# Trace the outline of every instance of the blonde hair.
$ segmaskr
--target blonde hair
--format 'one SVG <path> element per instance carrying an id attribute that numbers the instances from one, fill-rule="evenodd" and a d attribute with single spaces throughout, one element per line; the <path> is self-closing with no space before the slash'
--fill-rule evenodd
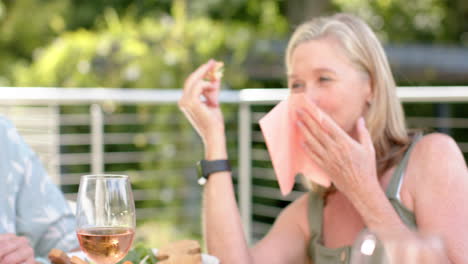
<path id="1" fill-rule="evenodd" d="M 380 175 L 400 160 L 409 143 L 409 139 L 401 104 L 396 94 L 396 87 L 385 52 L 375 34 L 369 26 L 360 19 L 352 15 L 340 13 L 332 16 L 316 18 L 301 25 L 294 32 L 288 44 L 286 52 L 286 67 L 289 75 L 291 68 L 291 58 L 296 46 L 309 41 L 327 37 L 331 37 L 337 40 L 353 64 L 370 78 L 373 94 L 373 98 L 365 117 L 366 121 L 376 152 L 377 170 Z"/>

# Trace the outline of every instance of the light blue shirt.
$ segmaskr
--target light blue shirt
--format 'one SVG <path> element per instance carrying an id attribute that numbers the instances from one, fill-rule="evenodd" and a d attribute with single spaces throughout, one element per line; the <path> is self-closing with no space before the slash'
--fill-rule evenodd
<path id="1" fill-rule="evenodd" d="M 0 234 L 11 233 L 28 238 L 38 260 L 44 263 L 51 248 L 57 248 L 67 252 L 78 247 L 75 231 L 75 218 L 62 193 L 50 179 L 37 156 L 20 136 L 11 122 L 0 116 Z"/>

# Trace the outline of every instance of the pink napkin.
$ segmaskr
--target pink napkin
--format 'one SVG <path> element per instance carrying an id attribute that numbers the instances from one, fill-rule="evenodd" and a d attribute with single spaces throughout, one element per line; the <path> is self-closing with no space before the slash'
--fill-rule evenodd
<path id="1" fill-rule="evenodd" d="M 290 94 L 287 100 L 282 101 L 277 105 L 266 115 L 259 121 L 273 165 L 280 188 L 283 196 L 289 194 L 294 186 L 295 178 L 298 173 L 302 173 L 306 178 L 326 187 L 330 186 L 331 182 L 326 174 L 312 159 L 307 156 L 301 145 L 303 137 L 296 123 L 298 119 L 296 109 L 301 108 L 308 110 L 310 104 L 302 93 Z"/>

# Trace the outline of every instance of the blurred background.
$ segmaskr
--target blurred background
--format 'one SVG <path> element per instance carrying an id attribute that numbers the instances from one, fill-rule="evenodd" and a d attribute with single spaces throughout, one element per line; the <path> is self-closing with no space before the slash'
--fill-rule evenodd
<path id="1" fill-rule="evenodd" d="M 247 88 L 285 88 L 283 55 L 289 35 L 300 22 L 313 17 L 344 11 L 360 16 L 376 31 L 385 48 L 399 86 L 454 86 L 468 86 L 468 2 L 461 0 L 378 0 L 372 1 L 356 0 L 134 0 L 0 0 L 0 87 L 55 87 L 59 89 L 104 87 L 146 90 L 153 96 L 169 96 L 165 93 L 152 93 L 159 90 L 180 89 L 187 74 L 212 57 L 225 62 L 224 90 L 235 91 Z M 80 176 L 93 171 L 93 121 L 101 119 L 102 172 L 131 174 L 138 209 L 139 239 L 155 247 L 174 239 L 187 238 L 201 239 L 200 200 L 202 189 L 196 185 L 194 163 L 202 157 L 202 148 L 200 140 L 173 103 L 149 102 L 142 95 L 141 102 L 125 103 L 114 100 L 82 100 L 73 104 L 65 103 L 59 98 L 40 103 L 32 101 L 3 104 L 1 111 L 16 123 L 22 133 L 43 159 L 51 175 L 70 200 L 74 200 Z M 299 183 L 289 197 L 280 197 L 262 137 L 258 129 L 258 119 L 272 107 L 272 103 L 249 106 L 248 134 L 251 169 L 251 187 L 250 209 L 247 218 L 251 226 L 249 233 L 255 241 L 263 236 L 280 210 L 304 191 Z M 409 125 L 450 134 L 456 139 L 467 158 L 468 146 L 468 101 L 455 103 L 443 102 L 404 103 Z M 235 168 L 235 183 L 238 175 L 239 143 L 242 139 L 239 124 L 239 103 L 228 98 L 224 108 L 229 138 L 230 156 Z"/>

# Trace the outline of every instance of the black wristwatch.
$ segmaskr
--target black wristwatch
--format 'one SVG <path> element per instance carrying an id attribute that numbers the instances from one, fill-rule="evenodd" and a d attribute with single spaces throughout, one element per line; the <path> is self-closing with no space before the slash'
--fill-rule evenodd
<path id="1" fill-rule="evenodd" d="M 206 183 L 210 175 L 211 174 L 216 172 L 227 171 L 231 172 L 231 167 L 229 161 L 227 160 L 202 160 L 197 163 L 198 175 L 199 177 L 197 182 L 201 185 L 207 184 Z"/>

